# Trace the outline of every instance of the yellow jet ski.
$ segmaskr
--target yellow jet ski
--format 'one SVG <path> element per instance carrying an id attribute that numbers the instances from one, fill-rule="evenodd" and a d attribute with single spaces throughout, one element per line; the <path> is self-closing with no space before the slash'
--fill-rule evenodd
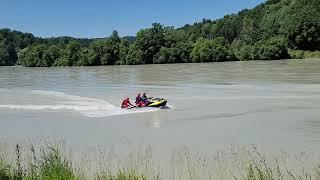
<path id="1" fill-rule="evenodd" d="M 167 102 L 168 101 L 162 98 L 151 98 L 149 99 L 148 99 L 150 103 L 145 107 L 161 107 L 166 106 Z"/>

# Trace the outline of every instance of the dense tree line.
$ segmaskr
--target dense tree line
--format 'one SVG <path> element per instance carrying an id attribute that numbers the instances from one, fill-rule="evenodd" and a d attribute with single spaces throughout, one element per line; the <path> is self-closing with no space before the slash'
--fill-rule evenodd
<path id="1" fill-rule="evenodd" d="M 1 29 L 0 32 L 0 65 L 12 65 L 16 64 L 18 59 L 17 55 L 17 51 L 21 49 L 25 48 L 33 44 L 33 43 L 38 40 L 32 34 L 28 33 L 23 33 L 16 31 L 12 31 L 9 29 Z"/>
<path id="2" fill-rule="evenodd" d="M 320 0 L 269 0 L 250 10 L 243 10 L 236 14 L 229 15 L 217 20 L 209 20 L 205 19 L 192 25 L 186 25 L 180 28 L 167 27 L 155 22 L 152 27 L 140 30 L 135 37 L 119 37 L 118 32 L 114 31 L 110 37 L 98 39 L 80 39 L 68 37 L 50 38 L 36 38 L 32 34 L 4 29 L 0 29 L 0 65 L 9 65 L 20 64 L 24 66 L 76 66 L 119 65 L 165 63 L 211 62 L 243 60 L 266 60 L 290 58 L 290 52 L 295 52 L 305 51 L 310 52 L 320 50 Z M 293 57 L 300 57 L 295 54 Z"/>

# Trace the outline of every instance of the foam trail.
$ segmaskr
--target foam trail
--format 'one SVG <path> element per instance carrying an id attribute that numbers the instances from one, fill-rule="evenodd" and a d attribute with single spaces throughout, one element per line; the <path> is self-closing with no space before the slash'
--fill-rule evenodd
<path id="1" fill-rule="evenodd" d="M 103 117 L 121 115 L 136 113 L 140 113 L 149 112 L 157 110 L 158 109 L 152 108 L 135 109 L 129 110 L 124 110 L 120 108 L 115 106 L 108 102 L 100 99 L 84 97 L 73 95 L 66 94 L 62 92 L 61 92 L 33 90 L 27 93 L 38 95 L 48 96 L 46 97 L 54 98 L 52 104 L 39 105 L 37 104 L 28 104 L 24 105 L 14 104 L 0 105 L 0 108 L 3 108 L 17 110 L 22 110 L 45 111 L 49 111 L 47 110 L 56 111 L 69 110 L 78 112 L 88 117 Z"/>
<path id="2" fill-rule="evenodd" d="M 88 107 L 84 106 L 68 105 L 0 105 L 0 108 L 16 109 L 27 110 L 73 110 L 78 111 L 95 110 L 99 110 L 102 108 L 98 107 L 92 107 L 94 106 Z"/>

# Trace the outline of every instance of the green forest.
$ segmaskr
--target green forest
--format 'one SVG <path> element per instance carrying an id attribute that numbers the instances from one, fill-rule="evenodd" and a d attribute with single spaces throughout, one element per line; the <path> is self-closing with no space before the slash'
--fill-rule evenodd
<path id="1" fill-rule="evenodd" d="M 216 20 L 205 19 L 192 25 L 188 24 L 182 27 L 176 28 L 155 23 L 149 28 L 140 30 L 135 37 L 119 37 L 118 32 L 114 30 L 110 37 L 91 39 L 82 39 L 69 37 L 43 38 L 36 37 L 31 34 L 8 29 L 0 29 L 0 65 L 21 65 L 29 67 L 72 66 L 122 65 L 151 64 L 178 63 L 190 63 L 258 60 L 269 60 L 295 58 L 320 57 L 320 0 L 269 0 L 250 10 L 246 9 L 236 14 L 232 14 Z"/>

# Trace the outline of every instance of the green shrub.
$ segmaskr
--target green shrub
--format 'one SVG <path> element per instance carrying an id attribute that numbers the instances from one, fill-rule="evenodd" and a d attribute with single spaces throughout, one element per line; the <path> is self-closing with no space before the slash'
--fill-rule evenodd
<path id="1" fill-rule="evenodd" d="M 199 38 L 195 44 L 191 54 L 192 61 L 196 63 L 203 62 L 213 62 L 226 61 L 229 54 L 229 52 L 226 40 L 222 37 L 219 37 L 212 40 L 201 38 Z"/>
<path id="2" fill-rule="evenodd" d="M 291 58 L 296 59 L 312 58 L 320 58 L 320 51 L 309 51 L 297 50 L 289 49 L 289 51 L 288 51 Z"/>
<path id="3" fill-rule="evenodd" d="M 253 52 L 254 50 L 253 46 L 249 46 L 247 45 L 243 47 L 240 50 L 235 52 L 236 58 L 240 60 L 241 61 L 253 60 L 254 58 Z"/>
<path id="4" fill-rule="evenodd" d="M 0 158 L 0 179 L 3 180 L 9 180 L 13 178 L 12 175 L 12 171 L 11 167 L 4 159 Z"/>
<path id="5" fill-rule="evenodd" d="M 71 162 L 64 157 L 62 153 L 58 148 L 53 147 L 50 147 L 46 148 L 42 148 L 41 151 L 41 155 L 40 159 L 38 163 L 39 168 L 38 170 L 40 179 L 48 179 L 66 180 L 70 180 L 75 179 L 75 177 L 71 164 Z"/>
<path id="6" fill-rule="evenodd" d="M 284 59 L 289 57 L 287 46 L 286 39 L 282 37 L 273 37 L 265 41 L 261 41 L 257 42 L 254 46 L 254 59 L 261 60 L 271 60 Z"/>

